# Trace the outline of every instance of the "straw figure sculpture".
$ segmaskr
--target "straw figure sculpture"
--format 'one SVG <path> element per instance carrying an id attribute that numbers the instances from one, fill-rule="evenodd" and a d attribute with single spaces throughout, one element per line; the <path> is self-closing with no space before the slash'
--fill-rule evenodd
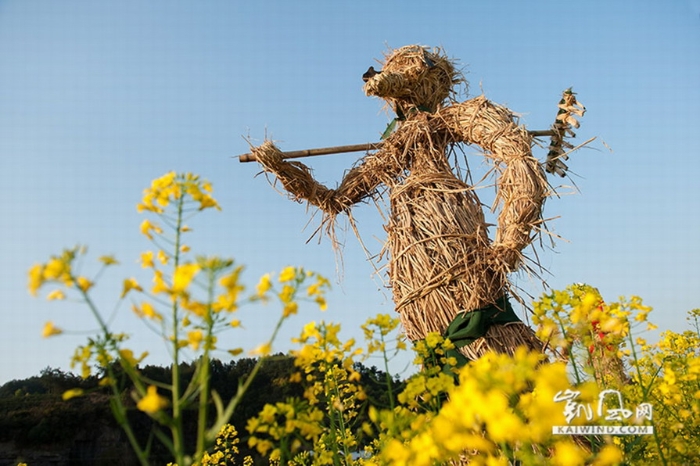
<path id="1" fill-rule="evenodd" d="M 348 213 L 353 205 L 373 197 L 388 196 L 387 248 L 389 253 L 388 276 L 396 309 L 408 339 L 417 342 L 433 331 L 450 338 L 457 348 L 462 362 L 479 357 L 489 350 L 511 354 L 520 346 L 542 352 L 543 346 L 532 330 L 514 314 L 509 299 L 515 292 L 508 279 L 509 274 L 527 265 L 523 251 L 543 229 L 542 206 L 550 191 L 543 167 L 532 154 L 533 136 L 517 122 L 511 111 L 480 96 L 463 102 L 453 100 L 455 86 L 464 82 L 461 74 L 441 50 L 412 45 L 389 51 L 379 72 L 372 68 L 363 76 L 365 94 L 382 98 L 397 116 L 377 150 L 367 153 L 343 178 L 335 189 L 330 189 L 315 180 L 310 169 L 301 163 L 284 161 L 284 155 L 270 140 L 250 150 L 265 172 L 272 173 L 294 200 L 306 201 L 323 211 L 323 222 L 331 234 L 337 214 Z M 454 173 L 447 154 L 455 144 L 478 145 L 495 169 L 497 227 L 491 236 L 482 206 L 474 188 Z M 562 142 L 575 122 L 570 113 L 582 114 L 572 93 L 566 90 L 573 99 L 561 106 L 550 150 L 549 171 L 564 171 Z"/>

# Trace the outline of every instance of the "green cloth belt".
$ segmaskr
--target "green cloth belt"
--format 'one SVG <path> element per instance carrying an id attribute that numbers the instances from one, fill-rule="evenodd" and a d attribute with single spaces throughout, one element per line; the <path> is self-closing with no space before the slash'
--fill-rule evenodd
<path id="1" fill-rule="evenodd" d="M 456 367 L 462 367 L 470 360 L 457 350 L 472 343 L 481 337 L 485 336 L 488 330 L 492 324 L 505 324 L 515 322 L 521 322 L 515 313 L 506 295 L 496 300 L 496 303 L 468 312 L 459 313 L 448 326 L 443 335 L 454 344 L 454 348 L 446 351 L 444 356 L 453 357 L 458 361 Z"/>

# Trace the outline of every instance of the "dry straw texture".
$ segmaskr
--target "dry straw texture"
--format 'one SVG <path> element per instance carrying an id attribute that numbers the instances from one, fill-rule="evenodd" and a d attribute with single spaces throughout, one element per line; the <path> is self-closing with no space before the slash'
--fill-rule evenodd
<path id="1" fill-rule="evenodd" d="M 389 52 L 386 57 L 380 74 L 369 80 L 364 87 L 367 95 L 382 97 L 397 114 L 407 111 L 410 106 L 422 106 L 426 111 L 433 112 L 443 105 L 453 91 L 456 85 L 464 82 L 462 75 L 454 66 L 453 62 L 446 57 L 440 49 L 431 50 L 417 45 L 410 45 Z"/>
<path id="2" fill-rule="evenodd" d="M 543 228 L 541 210 L 549 189 L 542 166 L 531 154 L 532 138 L 508 109 L 490 102 L 482 96 L 461 103 L 448 101 L 454 85 L 461 79 L 451 62 L 438 51 L 410 45 L 397 50 L 387 58 L 382 71 L 367 82 L 365 88 L 366 94 L 381 97 L 404 118 L 378 151 L 366 155 L 346 175 L 337 189 L 328 189 L 314 180 L 309 169 L 299 162 L 284 162 L 278 149 L 269 141 L 252 151 L 266 170 L 274 174 L 294 199 L 307 201 L 323 210 L 325 227 L 332 236 L 336 216 L 369 197 L 388 196 L 389 205 L 386 248 L 389 253 L 389 277 L 396 308 L 400 314 L 407 336 L 412 340 L 423 339 L 428 332 L 443 332 L 458 313 L 467 312 L 495 303 L 504 293 L 516 294 L 508 282 L 508 274 L 527 265 L 522 252 Z M 495 232 L 490 235 L 481 204 L 473 187 L 455 175 L 446 155 L 459 142 L 482 147 L 484 156 L 492 163 L 495 175 L 497 223 Z M 476 358 L 490 349 L 511 354 L 520 345 L 541 351 L 542 346 L 529 327 L 521 323 L 492 326 L 484 337 L 462 350 L 467 357 Z"/>

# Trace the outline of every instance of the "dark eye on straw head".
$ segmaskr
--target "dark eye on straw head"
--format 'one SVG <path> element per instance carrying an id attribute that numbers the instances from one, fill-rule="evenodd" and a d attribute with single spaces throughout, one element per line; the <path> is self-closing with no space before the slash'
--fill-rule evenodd
<path id="1" fill-rule="evenodd" d="M 368 70 L 363 74 L 362 78 L 364 82 L 368 81 L 373 77 L 378 74 L 381 73 L 381 69 L 380 71 L 375 70 L 373 66 L 370 66 Z"/>

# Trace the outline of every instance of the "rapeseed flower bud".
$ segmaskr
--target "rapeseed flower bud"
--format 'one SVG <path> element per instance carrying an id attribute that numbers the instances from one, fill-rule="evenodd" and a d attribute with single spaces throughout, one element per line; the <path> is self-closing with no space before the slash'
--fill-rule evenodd
<path id="1" fill-rule="evenodd" d="M 46 322 L 42 331 L 42 338 L 46 338 L 60 334 L 64 332 L 59 328 L 53 325 L 53 323 L 49 321 L 50 322 Z"/>
<path id="2" fill-rule="evenodd" d="M 169 404 L 168 400 L 158 394 L 157 387 L 151 384 L 147 389 L 146 395 L 141 398 L 137 403 L 137 408 L 142 411 L 150 415 L 155 414 L 168 406 Z"/>

